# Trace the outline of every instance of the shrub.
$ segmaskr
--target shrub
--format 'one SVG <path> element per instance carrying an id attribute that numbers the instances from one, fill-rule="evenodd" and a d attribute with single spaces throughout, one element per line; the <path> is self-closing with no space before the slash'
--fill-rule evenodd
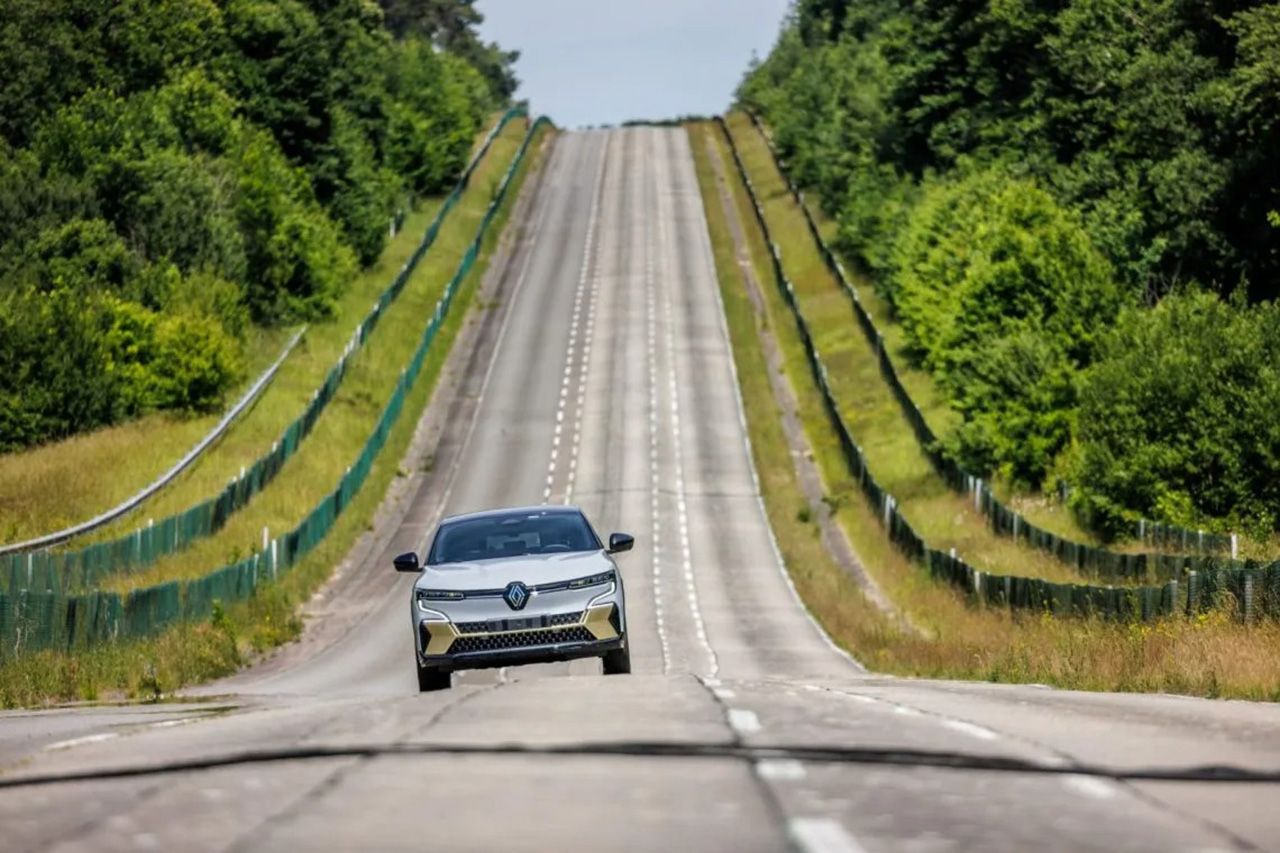
<path id="1" fill-rule="evenodd" d="M 272 138 L 264 133 L 249 133 L 235 156 L 237 183 L 235 203 L 252 275 L 246 286 L 246 300 L 254 319 L 260 322 L 281 322 L 299 318 L 321 318 L 330 312 L 342 283 L 354 272 L 354 261 L 333 224 L 314 201 L 305 175 L 287 162 Z"/>
<path id="2" fill-rule="evenodd" d="M 1102 342 L 1098 361 L 1084 374 L 1080 395 L 1078 444 L 1072 457 L 1073 504 L 1090 522 L 1105 531 L 1120 533 L 1138 515 L 1188 526 L 1227 527 L 1261 533 L 1275 529 L 1280 508 L 1280 424 L 1274 416 L 1280 409 L 1280 308 L 1272 304 L 1247 308 L 1229 304 L 1210 294 L 1193 292 L 1166 298 L 1154 310 L 1125 312 Z"/>
<path id="3" fill-rule="evenodd" d="M 995 171 L 980 171 L 956 181 L 936 181 L 927 186 L 895 248 L 891 294 L 910 343 L 922 363 L 936 375 L 968 423 L 946 443 L 965 465 L 983 472 L 998 470 L 1018 481 L 1038 486 L 1054 457 L 1066 446 L 1075 397 L 1072 373 L 1091 359 L 1096 336 L 1120 307 L 1120 295 L 1106 260 L 1094 249 L 1079 220 L 1031 182 L 1008 179 Z"/>

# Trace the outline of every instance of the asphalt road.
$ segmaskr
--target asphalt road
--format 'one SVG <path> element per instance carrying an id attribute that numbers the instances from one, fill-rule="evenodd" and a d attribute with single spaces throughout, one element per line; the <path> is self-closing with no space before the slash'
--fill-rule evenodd
<path id="1" fill-rule="evenodd" d="M 169 705 L 80 708 L 0 714 L 0 780 L 208 759 L 253 750 L 300 750 L 313 756 L 0 789 L 0 850 L 446 849 L 469 850 L 625 849 L 629 850 L 1280 849 L 1280 784 L 1123 780 L 1068 771 L 1081 762 L 1112 770 L 1220 765 L 1280 771 L 1280 709 L 1270 705 L 886 678 L 867 673 L 823 637 L 794 595 L 779 563 L 754 479 L 688 139 L 682 130 L 630 129 L 564 134 L 520 203 L 518 232 L 486 281 L 486 307 L 470 325 L 423 423 L 403 479 L 378 522 L 312 606 L 306 638 L 261 665 Z M 416 693 L 408 612 L 409 579 L 391 572 L 391 555 L 421 545 L 440 513 L 545 501 L 580 503 L 602 531 L 633 532 L 638 547 L 620 558 L 627 589 L 634 675 L 603 677 L 596 661 L 461 673 L 447 693 Z M 621 742 L 661 742 L 620 756 L 605 748 Z M 1035 769 L 992 769 L 993 758 L 1026 761 Z"/>

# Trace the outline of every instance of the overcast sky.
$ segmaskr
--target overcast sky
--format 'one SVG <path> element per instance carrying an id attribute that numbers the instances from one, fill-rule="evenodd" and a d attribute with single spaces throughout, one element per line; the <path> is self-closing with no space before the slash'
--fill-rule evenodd
<path id="1" fill-rule="evenodd" d="M 522 83 L 517 97 L 529 99 L 533 111 L 547 114 L 561 127 L 616 123 L 632 118 L 665 118 L 687 113 L 709 114 L 722 111 L 728 104 L 754 49 L 762 58 L 772 46 L 788 0 L 479 0 L 477 6 L 486 19 L 480 30 L 485 38 L 522 52 L 515 69 Z"/>

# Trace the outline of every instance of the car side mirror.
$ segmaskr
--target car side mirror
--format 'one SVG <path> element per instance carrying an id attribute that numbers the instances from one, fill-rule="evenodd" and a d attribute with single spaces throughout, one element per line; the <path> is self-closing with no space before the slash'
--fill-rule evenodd
<path id="1" fill-rule="evenodd" d="M 421 571 L 418 555 L 414 552 L 406 552 L 394 558 L 393 563 L 396 571 L 401 572 L 411 572 L 416 573 Z"/>
<path id="2" fill-rule="evenodd" d="M 613 554 L 629 551 L 633 548 L 635 540 L 633 536 L 623 533 L 612 533 L 609 538 L 609 542 L 608 553 Z"/>

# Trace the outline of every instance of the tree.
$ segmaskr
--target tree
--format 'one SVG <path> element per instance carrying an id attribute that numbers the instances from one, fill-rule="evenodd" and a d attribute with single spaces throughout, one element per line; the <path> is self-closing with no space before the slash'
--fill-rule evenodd
<path id="1" fill-rule="evenodd" d="M 398 38 L 419 37 L 463 59 L 477 69 L 486 80 L 494 97 L 503 102 L 514 96 L 519 82 L 512 67 L 519 57 L 519 52 L 504 50 L 495 43 L 486 43 L 478 36 L 478 28 L 485 18 L 475 6 L 476 0 L 380 0 L 389 30 Z"/>
<path id="2" fill-rule="evenodd" d="M 1097 528 L 1115 533 L 1124 530 L 1138 516 L 1184 525 L 1243 529 L 1265 536 L 1275 529 L 1280 508 L 1280 429 L 1273 414 L 1280 405 L 1280 310 L 1273 304 L 1250 307 L 1232 305 L 1204 292 L 1171 295 L 1153 310 L 1127 310 L 1103 341 L 1101 359 L 1086 373 L 1082 384 L 1077 447 L 1073 462 L 1074 504 Z"/>

